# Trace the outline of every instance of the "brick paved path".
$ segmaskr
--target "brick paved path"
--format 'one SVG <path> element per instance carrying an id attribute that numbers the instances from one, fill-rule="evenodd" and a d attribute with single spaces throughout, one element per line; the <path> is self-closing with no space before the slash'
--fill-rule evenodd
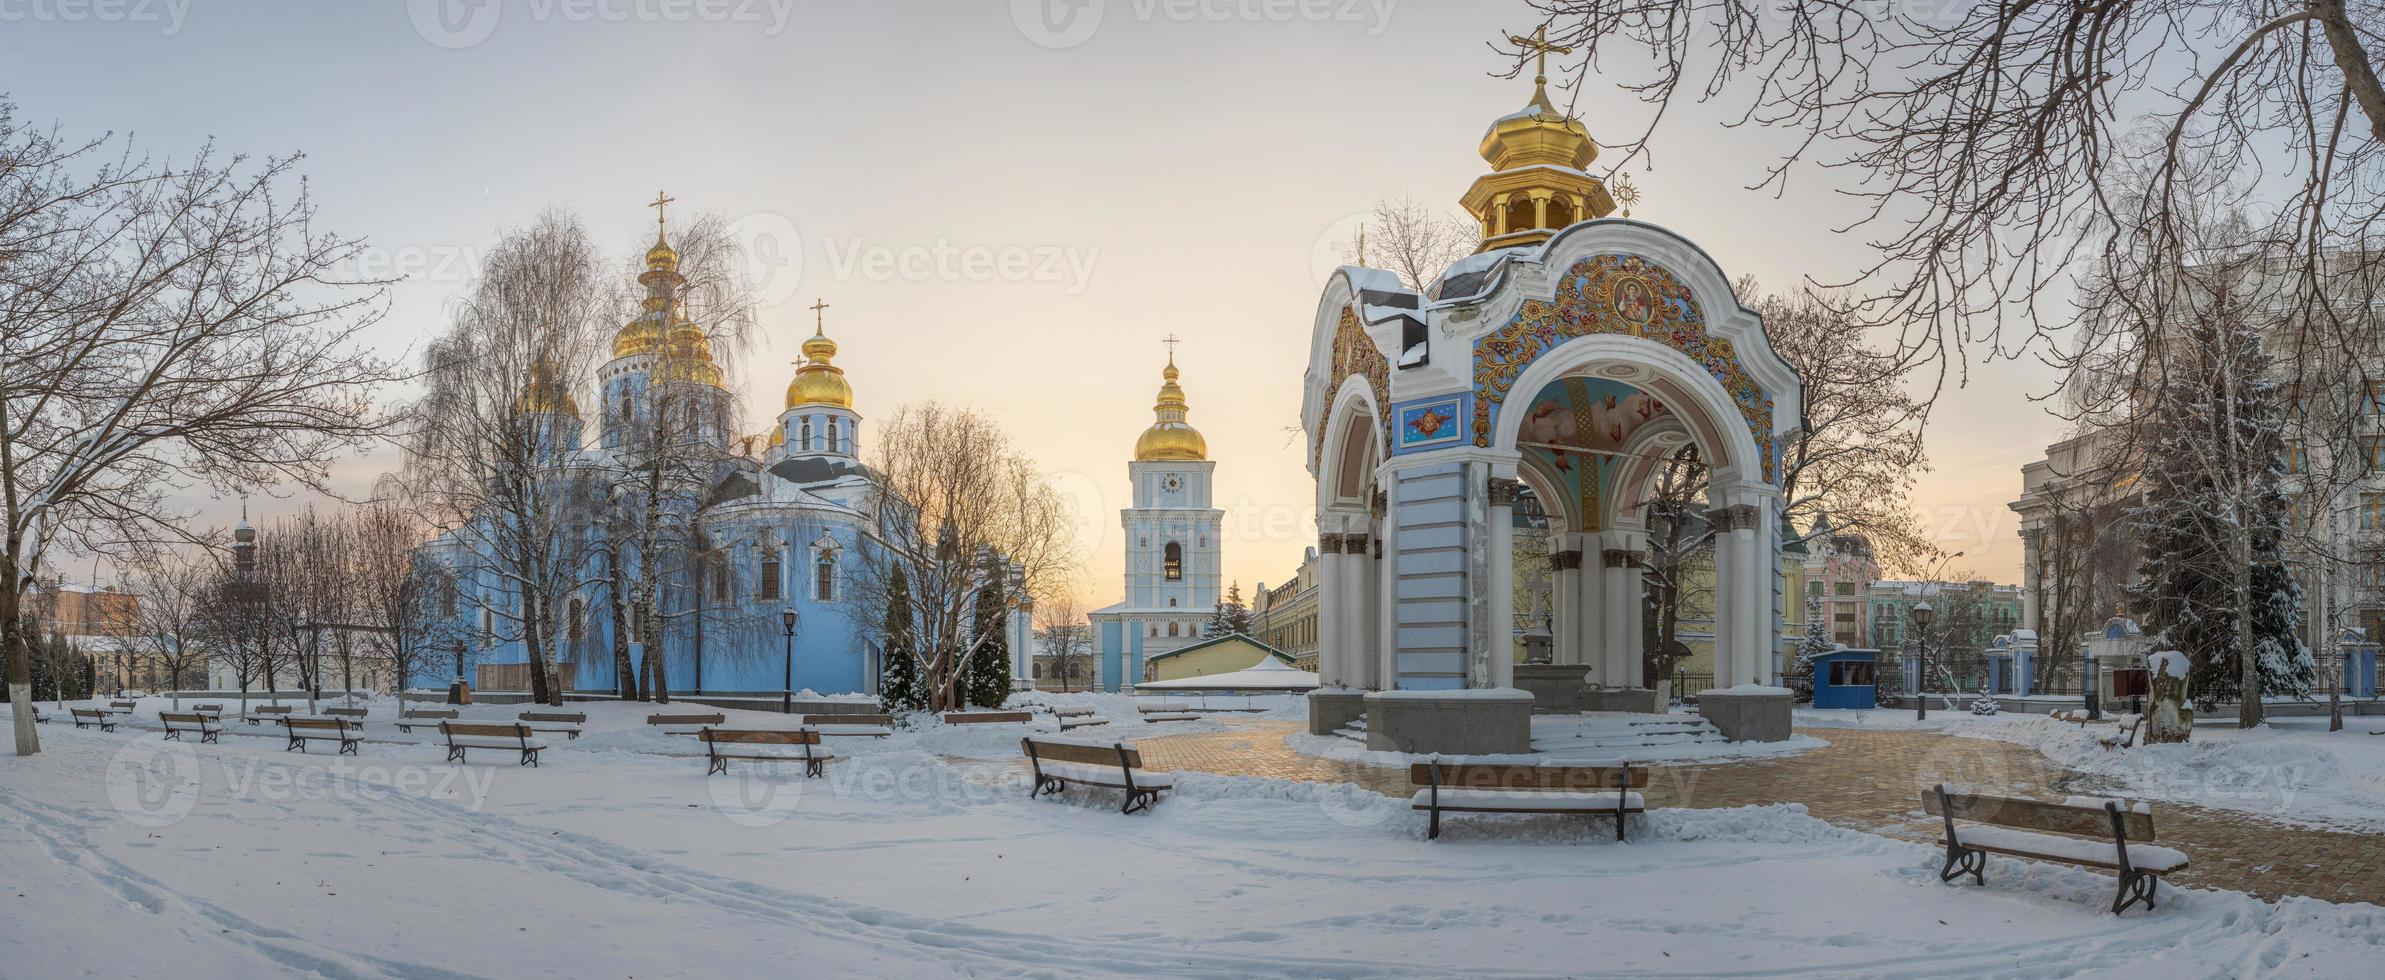
<path id="1" fill-rule="evenodd" d="M 2082 777 L 2053 765 L 2035 750 L 2004 742 L 1912 731 L 1815 728 L 1807 732 L 1831 743 L 1828 747 L 1786 757 L 1658 768 L 1649 786 L 1650 806 L 1728 807 L 1754 804 L 1803 803 L 1812 815 L 1841 826 L 1918 840 L 1935 841 L 1938 827 L 1919 810 L 1919 793 L 1942 780 L 2040 799 L 2094 794 Z M 2385 845 L 2372 836 L 2293 827 L 2241 814 L 2177 804 L 2155 804 L 2160 842 L 2187 851 L 2193 865 L 2172 879 L 2179 885 L 2235 889 L 2269 899 L 2290 895 L 2385 904 Z M 1156 769 L 1179 769 L 1308 781 L 1348 782 L 1402 798 L 1411 794 L 1404 771 L 1395 767 L 1325 760 L 1297 753 L 1284 737 L 1305 727 L 1292 722 L 1248 720 L 1233 731 L 1138 740 L 1147 764 Z"/>

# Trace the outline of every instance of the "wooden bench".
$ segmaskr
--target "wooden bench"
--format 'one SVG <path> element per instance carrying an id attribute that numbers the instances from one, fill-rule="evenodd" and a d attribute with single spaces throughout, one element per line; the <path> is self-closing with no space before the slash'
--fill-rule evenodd
<path id="1" fill-rule="evenodd" d="M 944 722 L 951 725 L 1009 723 L 1030 723 L 1033 717 L 1032 712 L 1022 711 L 982 711 L 964 712 L 947 712 L 942 717 Z"/>
<path id="2" fill-rule="evenodd" d="M 1097 715 L 1095 709 L 1088 707 L 1053 707 L 1051 712 L 1062 731 L 1078 727 L 1108 724 L 1108 720 Z"/>
<path id="3" fill-rule="evenodd" d="M 1645 799 L 1640 790 L 1648 784 L 1649 770 L 1621 762 L 1609 765 L 1475 765 L 1429 762 L 1410 765 L 1410 785 L 1424 787 L 1412 797 L 1412 809 L 1431 812 L 1427 839 L 1437 839 L 1443 812 L 1607 815 L 1613 817 L 1617 841 L 1625 840 L 1627 815 L 1646 813 Z"/>
<path id="4" fill-rule="evenodd" d="M 128 700 L 112 700 L 109 705 L 99 710 L 112 714 L 131 715 L 135 710 L 138 703 Z"/>
<path id="5" fill-rule="evenodd" d="M 1966 874 L 1984 886 L 1984 856 L 1992 853 L 2117 871 L 2121 881 L 2111 909 L 2118 915 L 2139 901 L 2152 910 L 2160 877 L 2188 867 L 2188 856 L 2173 848 L 2147 845 L 2156 839 L 2150 806 L 2140 803 L 2128 809 L 2111 800 L 2095 806 L 1956 793 L 1942 784 L 1921 794 L 1925 812 L 1944 818 L 1942 844 L 1948 849 L 1940 880 L 1950 882 Z"/>
<path id="6" fill-rule="evenodd" d="M 277 718 L 290 715 L 294 710 L 292 706 L 264 705 L 249 710 L 246 719 L 248 725 L 255 726 L 261 722 L 270 718 Z"/>
<path id="7" fill-rule="evenodd" d="M 2119 727 L 2119 731 L 2112 735 L 2104 736 L 2098 739 L 2098 743 L 2106 750 L 2111 750 L 2131 747 L 2137 742 L 2143 730 L 2145 719 L 2141 714 Z"/>
<path id="8" fill-rule="evenodd" d="M 558 732 L 566 734 L 568 739 L 575 740 L 580 736 L 588 717 L 585 712 L 563 712 L 530 710 L 519 713 L 518 720 L 526 727 L 533 731 L 551 733 Z"/>
<path id="9" fill-rule="evenodd" d="M 889 737 L 893 732 L 893 716 L 885 713 L 856 713 L 852 714 L 807 714 L 802 716 L 802 726 L 816 730 L 825 737 Z"/>
<path id="10" fill-rule="evenodd" d="M 709 763 L 707 774 L 726 773 L 730 758 L 754 761 L 804 761 L 806 778 L 824 775 L 824 764 L 833 760 L 833 756 L 815 752 L 813 747 L 821 744 L 821 733 L 812 729 L 780 730 L 730 729 L 707 726 L 698 731 L 698 736 L 705 744 Z M 801 754 L 755 750 L 741 751 L 723 751 L 723 746 L 800 746 Z"/>
<path id="11" fill-rule="evenodd" d="M 216 721 L 220 722 L 223 711 L 223 704 L 196 704 L 190 709 L 194 713 L 204 715 Z"/>
<path id="12" fill-rule="evenodd" d="M 679 714 L 659 713 L 647 715 L 646 725 L 666 728 L 666 734 L 694 736 L 702 727 L 725 725 L 725 714 L 720 713 L 704 714 Z"/>
<path id="13" fill-rule="evenodd" d="M 460 718 L 460 712 L 456 709 L 410 709 L 403 711 L 397 725 L 399 731 L 409 733 L 419 723 L 434 723 L 441 720 L 454 720 Z"/>
<path id="14" fill-rule="evenodd" d="M 214 717 L 196 712 L 161 712 L 159 716 L 164 726 L 164 740 L 176 741 L 183 732 L 198 732 L 202 744 L 216 743 L 221 732 L 220 725 Z"/>
<path id="15" fill-rule="evenodd" d="M 285 716 L 279 719 L 289 740 L 285 751 L 295 750 L 305 752 L 305 743 L 312 740 L 335 740 L 338 744 L 337 754 L 355 754 L 361 743 L 359 727 L 348 718 L 328 718 Z"/>
<path id="16" fill-rule="evenodd" d="M 117 722 L 111 714 L 101 709 L 76 707 L 69 709 L 75 728 L 79 729 L 95 725 L 105 732 L 114 732 Z"/>
<path id="17" fill-rule="evenodd" d="M 370 710 L 365 708 L 337 707 L 330 707 L 320 710 L 323 717 L 352 719 L 361 728 Z"/>
<path id="18" fill-rule="evenodd" d="M 1179 702 L 1161 702 L 1148 704 L 1138 704 L 1137 709 L 1144 722 L 1190 721 L 1199 720 L 1199 716 L 1193 712 L 1189 705 Z"/>
<path id="19" fill-rule="evenodd" d="M 544 741 L 534 737 L 529 726 L 518 723 L 473 723 L 445 720 L 437 724 L 447 743 L 447 761 L 465 764 L 467 751 L 474 748 L 516 751 L 520 753 L 519 765 L 539 767 L 539 753 L 547 746 Z"/>
<path id="20" fill-rule="evenodd" d="M 1125 790 L 1127 796 L 1121 812 L 1130 813 L 1148 809 L 1161 793 L 1173 788 L 1173 774 L 1144 771 L 1138 748 L 1132 743 L 1029 737 L 1021 738 L 1022 751 L 1030 763 L 1036 782 L 1029 798 L 1062 791 L 1070 784 Z"/>

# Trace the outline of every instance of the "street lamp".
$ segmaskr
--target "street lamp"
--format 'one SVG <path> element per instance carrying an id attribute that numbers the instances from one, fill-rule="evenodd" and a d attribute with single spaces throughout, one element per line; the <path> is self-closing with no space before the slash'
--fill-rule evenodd
<path id="1" fill-rule="evenodd" d="M 1915 692 L 1917 704 L 1916 720 L 1926 720 L 1926 652 L 1927 630 L 1934 617 L 1934 609 L 1924 600 L 1916 604 L 1909 613 L 1915 628 L 1916 655 L 1915 660 Z"/>
<path id="2" fill-rule="evenodd" d="M 796 632 L 799 616 L 798 611 L 790 607 L 782 610 L 782 621 L 785 639 L 785 687 L 782 700 L 782 714 L 792 714 L 792 641 Z"/>

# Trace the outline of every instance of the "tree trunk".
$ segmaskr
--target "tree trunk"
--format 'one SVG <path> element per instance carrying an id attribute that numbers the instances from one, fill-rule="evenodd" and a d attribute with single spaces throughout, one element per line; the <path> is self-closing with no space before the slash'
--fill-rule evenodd
<path id="1" fill-rule="evenodd" d="M 2233 573 L 2233 583 L 2236 611 L 2235 634 L 2240 656 L 2240 694 L 2239 728 L 2249 729 L 2262 725 L 2264 712 L 2263 693 L 2257 653 L 2253 641 L 2250 551 L 2250 531 L 2239 519 L 2234 534 L 2238 543 Z"/>
<path id="2" fill-rule="evenodd" d="M 523 594 L 522 609 L 523 632 L 533 700 L 543 704 L 550 703 L 547 679 L 547 664 L 544 632 L 541 628 L 542 615 L 535 592 L 525 589 Z"/>
<path id="3" fill-rule="evenodd" d="M 13 557 L 0 556 L 0 659 L 6 660 L 6 680 L 11 707 L 13 735 L 17 755 L 24 756 L 36 754 L 41 750 L 35 725 L 30 670 L 31 652 L 21 630 L 19 579 Z"/>
<path id="4" fill-rule="evenodd" d="M 670 699 L 666 658 L 662 655 L 660 617 L 651 613 L 646 616 L 645 631 L 647 637 L 645 661 L 650 664 L 653 700 L 659 704 L 670 704 Z"/>
<path id="5" fill-rule="evenodd" d="M 639 699 L 639 689 L 635 679 L 636 669 L 631 661 L 626 605 L 622 596 L 622 571 L 617 547 L 609 545 L 605 550 L 606 572 L 610 583 L 607 588 L 607 603 L 612 624 L 611 639 L 617 692 L 621 700 L 625 702 Z"/>

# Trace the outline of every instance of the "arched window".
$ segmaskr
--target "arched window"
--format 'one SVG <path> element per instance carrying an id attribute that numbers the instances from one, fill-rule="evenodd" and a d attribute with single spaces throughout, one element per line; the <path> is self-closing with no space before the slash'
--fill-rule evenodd
<path id="1" fill-rule="evenodd" d="M 821 602 L 832 602 L 836 600 L 836 557 L 834 549 L 821 548 L 815 563 L 814 600 Z"/>
<path id="2" fill-rule="evenodd" d="M 1179 628 L 1180 624 L 1173 622 L 1169 622 L 1167 629 L 1167 634 L 1170 638 L 1179 636 Z"/>
<path id="3" fill-rule="evenodd" d="M 494 614 L 491 608 L 484 604 L 479 608 L 479 623 L 478 630 L 481 646 L 489 646 L 494 644 Z"/>
<path id="4" fill-rule="evenodd" d="M 781 560 L 776 548 L 766 546 L 760 564 L 757 597 L 766 600 L 776 600 L 782 596 L 781 575 Z"/>
<path id="5" fill-rule="evenodd" d="M 1171 607 L 1175 607 L 1179 605 L 1179 601 L 1177 597 L 1170 597 L 1167 604 Z"/>
<path id="6" fill-rule="evenodd" d="M 696 405 L 691 402 L 684 406 L 683 416 L 686 436 L 692 438 L 699 434 L 699 417 Z"/>
<path id="7" fill-rule="evenodd" d="M 828 451 L 832 453 L 841 452 L 842 445 L 841 434 L 841 425 L 838 420 L 832 419 L 827 420 L 827 430 L 826 434 Z"/>
<path id="8" fill-rule="evenodd" d="M 797 444 L 798 451 L 808 451 L 812 449 L 813 431 L 813 423 L 811 417 L 804 417 L 800 424 L 800 437 Z"/>
<path id="9" fill-rule="evenodd" d="M 1169 542 L 1164 546 L 1163 571 L 1164 578 L 1169 581 L 1176 581 L 1182 578 L 1182 550 L 1180 544 L 1176 542 Z"/>

